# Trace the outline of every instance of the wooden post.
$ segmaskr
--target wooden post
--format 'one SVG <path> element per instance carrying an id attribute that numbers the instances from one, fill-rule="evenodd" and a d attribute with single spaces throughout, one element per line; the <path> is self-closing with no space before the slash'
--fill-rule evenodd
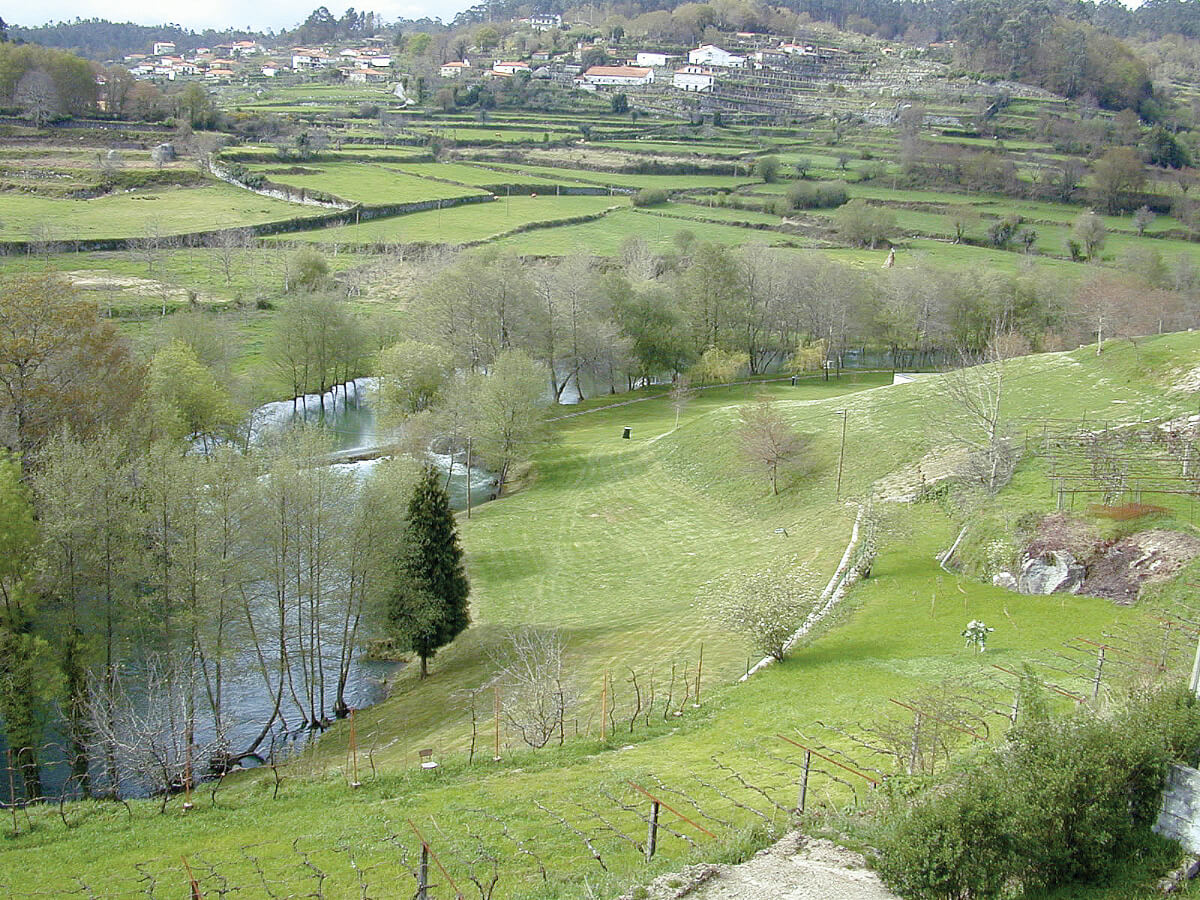
<path id="1" fill-rule="evenodd" d="M 498 685 L 494 685 L 494 752 L 493 761 L 498 763 L 501 759 L 500 750 L 500 732 L 501 702 L 499 689 Z"/>
<path id="2" fill-rule="evenodd" d="M 185 790 L 185 801 L 182 808 L 185 813 L 193 808 L 191 797 L 192 775 L 192 746 L 189 739 L 186 749 L 185 756 L 184 788 Z"/>
<path id="3" fill-rule="evenodd" d="M 700 695 L 703 660 L 703 643 L 700 644 L 697 672 L 696 691 L 695 701 L 692 707 L 700 708 Z"/>
<path id="4" fill-rule="evenodd" d="M 606 742 L 607 736 L 607 710 L 608 696 L 607 692 L 608 682 L 608 673 L 606 670 L 603 675 L 602 684 L 602 689 L 601 730 L 601 740 Z"/>
<path id="5" fill-rule="evenodd" d="M 361 786 L 358 775 L 357 752 L 357 739 L 355 715 L 355 709 L 351 708 L 349 712 L 350 722 L 350 748 L 352 759 L 352 778 L 351 787 L 356 789 Z"/>
<path id="6" fill-rule="evenodd" d="M 913 734 L 910 750 L 911 754 L 908 775 L 916 775 L 918 758 L 920 748 L 919 739 L 922 715 L 919 711 L 914 715 Z"/>
<path id="7" fill-rule="evenodd" d="M 848 414 L 848 408 L 841 411 L 843 418 L 837 475 L 836 499 L 840 501 L 840 493 L 842 481 L 843 464 Z"/>
<path id="8" fill-rule="evenodd" d="M 429 849 L 427 844 L 422 842 L 421 849 L 421 853 L 418 876 L 418 885 L 417 900 L 428 900 Z"/>
<path id="9" fill-rule="evenodd" d="M 1098 651 L 1098 657 L 1096 671 L 1094 678 L 1093 695 L 1092 699 L 1094 703 L 1098 700 L 1102 679 L 1102 675 L 1105 659 L 1105 648 L 1101 647 Z"/>
<path id="10" fill-rule="evenodd" d="M 182 861 L 189 881 L 190 896 L 190 900 L 203 900 L 203 895 L 199 886 L 193 874 L 189 864 L 185 856 L 181 856 Z"/>
<path id="11" fill-rule="evenodd" d="M 807 788 L 811 763 L 811 750 L 805 749 L 804 760 L 800 789 L 797 806 L 797 814 L 803 814 L 806 807 L 806 802 Z"/>
<path id="12" fill-rule="evenodd" d="M 15 791 L 15 784 L 13 768 L 13 754 L 11 748 L 6 751 L 6 757 L 10 804 L 13 822 L 13 832 L 14 838 L 19 832 L 18 820 L 17 813 L 17 799 Z"/>
<path id="13" fill-rule="evenodd" d="M 471 463 L 472 459 L 472 439 L 468 436 L 466 459 L 466 485 L 467 507 L 467 518 L 471 519 L 472 509 Z"/>
<path id="14" fill-rule="evenodd" d="M 648 823 L 648 831 L 645 849 L 646 860 L 650 861 L 654 855 L 656 850 L 658 823 L 660 805 L 658 801 L 652 801 Z"/>

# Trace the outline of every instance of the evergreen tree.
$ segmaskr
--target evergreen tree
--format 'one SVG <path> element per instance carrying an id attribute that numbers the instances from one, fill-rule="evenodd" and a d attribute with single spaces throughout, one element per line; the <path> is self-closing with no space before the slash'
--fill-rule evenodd
<path id="1" fill-rule="evenodd" d="M 468 607 L 469 583 L 464 570 L 462 549 L 459 544 L 449 498 L 436 469 L 429 466 L 415 488 L 409 504 L 404 546 L 397 563 L 388 598 L 388 621 L 394 636 L 420 657 L 422 679 L 428 675 L 428 660 L 466 628 L 470 621 Z"/>

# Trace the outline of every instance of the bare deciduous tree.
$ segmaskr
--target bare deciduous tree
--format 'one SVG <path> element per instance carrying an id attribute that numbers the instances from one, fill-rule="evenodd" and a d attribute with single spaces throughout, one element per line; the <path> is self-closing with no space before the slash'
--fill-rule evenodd
<path id="1" fill-rule="evenodd" d="M 808 438 L 795 431 L 779 413 L 769 399 L 761 399 L 755 404 L 741 408 L 738 434 L 743 458 L 750 469 L 765 476 L 770 483 L 773 494 L 779 494 L 778 479 L 781 470 L 793 470 L 802 464 L 810 443 Z"/>
<path id="2" fill-rule="evenodd" d="M 562 632 L 556 629 L 541 629 L 527 627 L 511 631 L 496 659 L 501 671 L 499 681 L 503 695 L 504 719 L 530 747 L 543 748 L 558 732 L 560 744 L 564 738 L 566 711 L 576 703 L 577 692 L 564 666 L 566 643 Z"/>
<path id="3" fill-rule="evenodd" d="M 39 128 L 60 111 L 59 95 L 53 80 L 48 73 L 40 69 L 32 69 L 22 76 L 13 95 L 16 102 L 32 120 L 34 127 Z"/>
<path id="4" fill-rule="evenodd" d="M 963 357 L 963 366 L 944 375 L 941 384 L 946 410 L 937 423 L 939 436 L 968 451 L 968 476 L 971 482 L 980 486 L 990 495 L 996 493 L 1011 477 L 1017 458 L 1017 450 L 1004 418 L 1002 406 L 1005 372 L 1005 358 L 1001 350 L 1001 342 L 995 340 L 980 358 Z"/>

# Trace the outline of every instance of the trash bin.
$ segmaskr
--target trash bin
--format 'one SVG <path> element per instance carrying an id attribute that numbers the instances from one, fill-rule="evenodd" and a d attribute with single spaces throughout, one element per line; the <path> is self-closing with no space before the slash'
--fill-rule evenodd
<path id="1" fill-rule="evenodd" d="M 791 386 L 796 386 L 797 380 L 797 376 L 793 375 L 790 380 Z"/>
<path id="2" fill-rule="evenodd" d="M 622 436 L 623 439 L 631 439 L 631 426 L 624 426 Z"/>

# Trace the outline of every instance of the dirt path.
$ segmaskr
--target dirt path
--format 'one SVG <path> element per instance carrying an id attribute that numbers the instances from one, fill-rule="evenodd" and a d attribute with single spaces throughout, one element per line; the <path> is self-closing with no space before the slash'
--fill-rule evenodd
<path id="1" fill-rule="evenodd" d="M 793 831 L 746 862 L 735 866 L 715 865 L 692 866 L 681 872 L 658 877 L 648 888 L 647 900 L 787 900 L 899 900 L 866 865 L 861 855 L 826 840 L 807 838 Z"/>

